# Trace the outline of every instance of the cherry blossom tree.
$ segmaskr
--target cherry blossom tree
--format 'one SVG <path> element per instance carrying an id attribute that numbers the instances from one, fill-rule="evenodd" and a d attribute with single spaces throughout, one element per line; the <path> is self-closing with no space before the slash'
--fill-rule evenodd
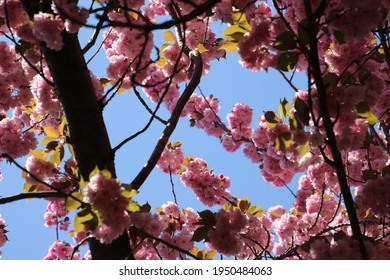
<path id="1" fill-rule="evenodd" d="M 111 0 L 89 1 L 65 0 L 0 0 L 0 160 L 9 162 L 22 171 L 25 182 L 18 194 L 0 198 L 1 205 L 26 198 L 46 199 L 45 226 L 54 227 L 73 235 L 74 244 L 55 240 L 44 259 L 211 259 L 218 255 L 240 259 L 390 259 L 389 238 L 390 182 L 390 61 L 389 38 L 390 0 L 359 1 L 345 0 L 282 0 L 264 1 L 242 0 Z M 241 153 L 260 168 L 262 179 L 276 187 L 286 187 L 294 177 L 300 176 L 292 208 L 281 207 L 275 197 L 275 207 L 263 209 L 246 198 L 239 198 L 229 191 L 230 181 L 226 175 L 215 173 L 203 158 L 187 156 L 183 144 L 169 140 L 180 118 L 188 118 L 191 125 L 219 141 L 226 151 Z M 226 58 L 226 52 L 239 52 L 241 66 L 253 71 L 276 69 L 295 93 L 294 99 L 281 101 L 278 108 L 272 108 L 259 118 L 257 127 L 252 127 L 253 114 L 250 104 L 236 103 L 226 117 L 219 115 L 220 106 L 217 97 L 196 93 L 202 78 L 211 72 L 210 61 Z M 122 90 L 131 90 L 151 116 L 143 129 L 111 148 L 102 112 Z M 175 201 L 160 205 L 138 204 L 136 195 L 156 167 L 169 176 L 178 176 L 183 185 L 191 189 L 206 210 L 181 209 Z M 147 130 L 153 122 L 160 122 L 164 128 L 147 162 L 128 185 L 116 177 L 115 157 L 122 147 Z M 106 77 L 97 77 L 83 57 L 96 46 L 107 56 Z M 0 216 L 0 247 L 8 242 L 6 217 Z M 81 46 L 78 35 L 81 28 L 94 31 L 87 44 Z M 307 76 L 307 87 L 298 89 L 295 79 L 297 71 Z M 214 30 L 214 22 L 226 25 L 221 34 Z M 79 248 L 88 244 L 89 250 L 85 256 L 80 255 Z M 161 44 L 154 37 L 160 31 L 165 42 Z M 162 110 L 170 115 L 167 119 L 160 117 Z"/>

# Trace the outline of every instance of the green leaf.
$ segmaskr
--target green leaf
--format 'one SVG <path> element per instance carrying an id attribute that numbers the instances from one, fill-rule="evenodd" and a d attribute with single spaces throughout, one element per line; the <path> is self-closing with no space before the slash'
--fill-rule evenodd
<path id="1" fill-rule="evenodd" d="M 288 72 L 293 70 L 297 63 L 299 58 L 299 56 L 297 53 L 293 52 L 283 52 L 278 58 L 277 65 L 277 69 L 282 70 L 280 71 Z"/>
<path id="2" fill-rule="evenodd" d="M 381 174 L 382 172 L 382 176 L 386 176 L 386 175 L 390 174 L 390 165 L 388 165 L 383 168 Z"/>
<path id="3" fill-rule="evenodd" d="M 298 151 L 300 155 L 301 158 L 305 156 L 305 155 L 311 151 L 310 143 L 309 141 L 307 142 L 303 145 L 302 144 L 299 148 L 298 146 Z"/>
<path id="4" fill-rule="evenodd" d="M 325 86 L 328 87 L 332 88 L 336 87 L 339 80 L 339 76 L 333 73 L 326 73 L 328 74 L 324 75 L 323 80 Z"/>
<path id="5" fill-rule="evenodd" d="M 127 209 L 128 211 L 133 212 L 137 212 L 141 210 L 141 208 L 137 202 L 133 200 L 130 200 L 129 205 Z"/>
<path id="6" fill-rule="evenodd" d="M 240 40 L 246 32 L 248 31 L 243 28 L 237 25 L 232 25 L 221 31 L 221 32 L 227 40 L 234 42 L 239 42 Z"/>
<path id="7" fill-rule="evenodd" d="M 275 139 L 275 147 L 277 150 L 281 150 L 283 151 L 287 149 L 294 143 L 292 138 L 292 134 L 289 132 L 282 132 L 284 133 L 280 133 Z"/>
<path id="8" fill-rule="evenodd" d="M 270 111 L 268 111 L 264 113 L 264 117 L 266 121 L 267 125 L 269 128 L 273 128 L 277 126 L 276 125 L 280 123 L 280 121 L 279 119 L 274 112 Z"/>
<path id="9" fill-rule="evenodd" d="M 74 222 L 74 230 L 75 232 L 79 232 L 85 230 L 92 230 L 96 228 L 99 224 L 99 220 L 97 215 L 95 212 L 88 208 L 84 208 L 79 212 L 75 215 Z"/>
<path id="10" fill-rule="evenodd" d="M 172 31 L 168 30 L 169 31 L 165 31 L 163 34 L 164 40 L 167 42 L 176 42 L 176 38 Z"/>
<path id="11" fill-rule="evenodd" d="M 216 224 L 215 213 L 209 210 L 205 210 L 203 211 L 198 213 L 200 217 L 200 219 L 198 223 L 197 224 L 211 227 L 215 225 Z"/>
<path id="12" fill-rule="evenodd" d="M 296 117 L 302 122 L 302 124 L 307 126 L 309 124 L 310 116 L 310 111 L 309 107 L 303 100 L 298 97 L 296 97 L 294 103 L 294 108 L 296 109 L 295 116 Z"/>
<path id="13" fill-rule="evenodd" d="M 279 106 L 278 110 L 279 108 L 279 113 L 282 118 L 288 118 L 291 108 L 290 105 L 286 99 L 284 97 L 284 100 L 280 102 Z"/>
<path id="14" fill-rule="evenodd" d="M 356 107 L 357 113 L 359 117 L 367 120 L 370 125 L 373 125 L 379 122 L 379 121 L 376 117 L 372 112 L 370 108 L 366 103 L 362 102 L 356 105 Z"/>
<path id="15" fill-rule="evenodd" d="M 372 180 L 376 179 L 376 175 L 375 175 L 374 171 L 367 169 L 369 170 L 363 170 L 362 172 L 362 176 L 364 181 Z"/>
<path id="16" fill-rule="evenodd" d="M 284 51 L 288 50 L 292 50 L 296 48 L 296 39 L 293 33 L 289 31 L 286 31 L 278 36 L 275 41 L 274 43 L 274 47 L 278 50 Z"/>
<path id="17" fill-rule="evenodd" d="M 251 204 L 249 200 L 247 199 L 240 199 L 237 204 L 238 208 L 243 212 L 245 213 L 249 208 Z"/>
<path id="18" fill-rule="evenodd" d="M 237 52 L 238 50 L 238 42 L 234 42 L 227 40 L 226 40 L 219 49 L 220 49 L 230 52 Z"/>
<path id="19" fill-rule="evenodd" d="M 197 228 L 194 233 L 191 241 L 200 242 L 203 240 L 207 240 L 208 238 L 208 231 L 213 228 L 207 226 L 203 226 L 198 228 Z"/>
<path id="20" fill-rule="evenodd" d="M 79 201 L 83 201 L 83 195 L 79 192 L 73 192 L 72 191 L 71 196 L 66 197 L 65 202 L 65 206 L 67 210 L 73 210 L 78 208 L 81 207 L 82 203 Z"/>

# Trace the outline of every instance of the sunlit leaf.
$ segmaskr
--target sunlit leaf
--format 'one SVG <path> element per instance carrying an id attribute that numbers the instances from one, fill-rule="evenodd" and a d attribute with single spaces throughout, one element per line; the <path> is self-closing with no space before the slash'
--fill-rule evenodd
<path id="1" fill-rule="evenodd" d="M 76 233 L 85 230 L 92 230 L 96 228 L 99 224 L 99 220 L 97 214 L 90 209 L 86 208 L 84 208 L 79 212 L 75 215 L 74 222 L 74 230 Z"/>
<path id="2" fill-rule="evenodd" d="M 362 118 L 366 119 L 370 125 L 373 125 L 379 122 L 379 121 L 375 115 L 372 112 L 370 108 L 366 103 L 362 102 L 358 104 L 357 103 L 356 108 L 357 112 L 359 117 Z"/>
<path id="3" fill-rule="evenodd" d="M 237 25 L 232 25 L 221 31 L 221 32 L 227 40 L 234 42 L 239 42 L 240 40 L 246 32 L 248 31 L 243 28 Z"/>
<path id="4" fill-rule="evenodd" d="M 238 26 L 247 31 L 251 31 L 252 30 L 252 26 L 249 24 L 246 16 L 245 13 L 241 12 L 235 12 L 233 13 L 232 14 L 232 19 L 234 24 Z"/>
<path id="5" fill-rule="evenodd" d="M 157 63 L 155 64 L 161 67 L 164 67 L 167 63 L 167 59 L 164 57 L 159 58 L 155 63 Z"/>
<path id="6" fill-rule="evenodd" d="M 128 211 L 133 212 L 137 212 L 141 210 L 141 207 L 140 206 L 136 201 L 130 200 L 129 205 L 127 209 Z"/>
<path id="7" fill-rule="evenodd" d="M 65 200 L 65 206 L 67 210 L 73 210 L 78 208 L 81 207 L 82 203 L 79 201 L 83 201 L 83 195 L 79 192 L 73 192 L 70 197 L 69 195 Z"/>
<path id="8" fill-rule="evenodd" d="M 269 128 L 273 128 L 277 126 L 276 125 L 280 123 L 280 121 L 279 119 L 274 112 L 270 111 L 268 111 L 264 113 L 264 117 L 266 121 L 267 125 Z"/>
<path id="9" fill-rule="evenodd" d="M 47 136 L 45 137 L 44 137 L 40 143 L 40 145 L 46 146 L 51 142 L 57 142 L 57 139 L 59 138 L 56 138 Z"/>
<path id="10" fill-rule="evenodd" d="M 200 54 L 201 52 L 201 54 L 208 51 L 210 51 L 206 48 L 205 48 L 203 44 L 199 43 L 197 44 L 197 48 Z"/>
<path id="11" fill-rule="evenodd" d="M 106 86 L 110 85 L 111 80 L 106 78 L 101 78 L 99 79 L 101 84 L 103 87 L 108 87 Z"/>
<path id="12" fill-rule="evenodd" d="M 43 150 L 30 150 L 30 154 L 34 156 L 38 159 L 45 161 L 46 161 L 46 156 L 47 158 L 48 153 L 47 153 Z"/>
<path id="13" fill-rule="evenodd" d="M 286 99 L 284 97 L 284 100 L 280 102 L 279 106 L 278 110 L 279 108 L 279 113 L 282 118 L 288 118 L 291 108 L 290 105 Z"/>
<path id="14" fill-rule="evenodd" d="M 243 212 L 245 213 L 247 211 L 251 204 L 249 200 L 247 199 L 240 199 L 237 204 L 238 208 Z"/>
<path id="15" fill-rule="evenodd" d="M 282 150 L 282 151 L 287 149 L 294 143 L 292 138 L 292 134 L 289 132 L 282 132 L 284 133 L 280 133 L 275 139 L 275 148 L 278 150 Z"/>
<path id="16" fill-rule="evenodd" d="M 172 31 L 168 30 L 169 31 L 165 31 L 163 34 L 164 40 L 167 42 L 176 42 L 176 38 Z"/>
<path id="17" fill-rule="evenodd" d="M 57 139 L 60 135 L 60 134 L 57 129 L 54 128 L 49 126 L 45 126 L 47 127 L 42 127 L 42 130 L 43 128 L 45 134 L 49 137 L 55 138 Z"/>

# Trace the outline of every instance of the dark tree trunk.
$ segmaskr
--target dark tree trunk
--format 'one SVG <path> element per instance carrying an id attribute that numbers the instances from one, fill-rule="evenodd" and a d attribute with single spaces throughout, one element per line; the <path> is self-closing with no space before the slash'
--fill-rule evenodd
<path id="1" fill-rule="evenodd" d="M 106 168 L 115 176 L 114 155 L 112 151 L 107 132 L 102 115 L 102 111 L 96 96 L 86 63 L 76 34 L 69 34 L 64 31 L 62 35 L 64 45 L 60 51 L 55 51 L 47 48 L 45 44 L 41 43 L 40 48 L 50 69 L 56 93 L 60 101 L 68 123 L 70 141 L 73 147 L 80 175 L 87 179 L 91 171 L 97 166 L 101 169 Z M 121 236 L 110 244 L 102 244 L 94 238 L 89 243 L 92 256 L 93 259 L 124 259 L 130 256 L 130 248 L 128 235 L 125 231 Z M 23 1 L 24 6 L 31 18 L 42 9 L 46 11 L 50 6 L 51 1 L 27 0 Z"/>

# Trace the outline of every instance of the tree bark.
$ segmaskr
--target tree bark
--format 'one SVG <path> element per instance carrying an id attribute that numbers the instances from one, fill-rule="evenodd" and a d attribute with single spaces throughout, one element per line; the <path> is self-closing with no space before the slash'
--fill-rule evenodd
<path id="1" fill-rule="evenodd" d="M 109 170 L 115 178 L 116 175 L 114 161 L 114 154 L 112 151 L 108 135 L 102 114 L 102 110 L 99 104 L 82 51 L 77 34 L 70 34 L 64 31 L 62 35 L 64 47 L 59 51 L 50 50 L 44 43 L 40 43 L 40 49 L 44 55 L 53 79 L 56 93 L 61 104 L 67 120 L 70 141 L 74 150 L 80 176 L 87 180 L 91 171 L 97 166 L 101 169 L 105 168 Z M 121 236 L 110 244 L 101 244 L 97 239 L 91 239 L 89 243 L 92 256 L 93 259 L 125 259 L 129 256 L 131 251 L 127 232 L 124 232 Z M 27 0 L 22 0 L 23 4 L 31 19 L 42 9 L 49 9 L 51 1 Z"/>

